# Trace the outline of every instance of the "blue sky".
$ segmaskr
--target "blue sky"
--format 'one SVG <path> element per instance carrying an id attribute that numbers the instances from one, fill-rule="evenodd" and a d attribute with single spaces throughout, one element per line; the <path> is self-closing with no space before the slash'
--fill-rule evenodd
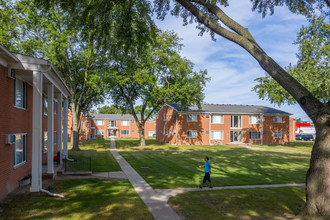
<path id="1" fill-rule="evenodd" d="M 215 104 L 234 104 L 263 105 L 273 107 L 275 106 L 268 101 L 259 99 L 257 93 L 250 91 L 255 84 L 254 79 L 264 75 L 264 72 L 256 61 L 243 49 L 237 45 L 223 38 L 217 37 L 216 42 L 212 41 L 210 35 L 206 33 L 202 37 L 198 35 L 199 31 L 195 28 L 197 24 L 191 24 L 187 26 L 183 26 L 182 19 L 167 15 L 164 21 L 156 20 L 156 24 L 163 30 L 173 30 L 181 38 L 184 45 L 181 55 L 195 63 L 195 70 L 206 69 L 211 80 L 206 86 L 205 91 L 205 102 Z M 271 57 L 280 65 L 284 67 L 290 63 L 295 64 L 297 60 L 296 56 L 297 50 L 297 46 L 292 44 L 296 37 L 296 35 L 302 25 L 307 24 L 306 18 L 300 15 L 293 14 L 285 7 L 279 7 L 275 8 L 275 13 L 271 16 L 267 15 L 264 19 L 258 12 L 252 12 L 250 1 L 241 1 L 229 0 L 229 7 L 223 9 L 229 16 L 238 22 L 249 30 L 259 44 L 266 52 Z M 284 105 L 280 107 L 276 106 L 274 107 L 292 113 L 294 117 L 304 120 L 310 120 L 300 107 L 299 105 Z"/>

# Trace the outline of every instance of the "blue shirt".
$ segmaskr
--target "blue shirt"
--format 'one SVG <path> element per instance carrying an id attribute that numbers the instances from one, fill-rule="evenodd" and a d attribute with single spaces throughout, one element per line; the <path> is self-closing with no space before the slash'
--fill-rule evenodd
<path id="1" fill-rule="evenodd" d="M 205 173 L 209 173 L 210 172 L 210 168 L 211 164 L 210 161 L 206 161 L 204 165 L 204 167 Z"/>

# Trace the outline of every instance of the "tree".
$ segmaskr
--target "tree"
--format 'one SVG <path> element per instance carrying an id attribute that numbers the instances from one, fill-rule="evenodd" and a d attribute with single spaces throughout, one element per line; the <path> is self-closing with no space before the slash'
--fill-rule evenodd
<path id="1" fill-rule="evenodd" d="M 32 1 L 21 0 L 14 3 L 3 1 L 1 7 L 3 12 L 9 8 L 11 12 L 11 18 L 7 21 L 1 23 L 1 27 L 6 27 L 9 21 L 16 24 L 12 32 L 6 32 L 12 38 L 1 38 L 0 42 L 9 45 L 12 51 L 19 52 L 36 57 L 46 59 L 54 65 L 68 86 L 72 94 L 70 98 L 70 103 L 72 114 L 72 136 L 73 150 L 79 150 L 79 134 L 81 130 L 84 116 L 93 105 L 97 104 L 103 100 L 107 92 L 106 75 L 108 68 L 109 55 L 106 50 L 96 45 L 92 38 L 83 38 L 81 31 L 73 26 L 69 16 L 60 9 L 54 5 L 46 11 L 37 9 Z"/>
<path id="2" fill-rule="evenodd" d="M 314 15 L 310 21 L 310 25 L 306 27 L 303 26 L 297 36 L 297 40 L 293 43 L 299 45 L 299 51 L 297 55 L 298 59 L 297 65 L 290 65 L 287 69 L 288 73 L 291 75 L 305 87 L 318 99 L 323 103 L 327 103 L 330 99 L 330 60 L 329 56 L 330 52 L 330 24 L 325 22 L 326 17 L 321 15 L 317 17 Z M 265 99 L 269 99 L 270 102 L 280 105 L 286 102 L 293 105 L 297 101 L 273 79 L 269 76 L 260 77 L 255 80 L 259 83 L 252 89 L 257 92 L 260 98 Z"/>
<path id="3" fill-rule="evenodd" d="M 193 63 L 184 58 L 181 58 L 178 52 L 181 48 L 177 35 L 172 32 L 163 32 L 159 31 L 154 42 L 150 42 L 148 46 L 142 52 L 137 52 L 133 46 L 130 50 L 124 52 L 114 65 L 114 71 L 110 72 L 113 79 L 111 86 L 111 93 L 114 103 L 130 110 L 136 122 L 139 129 L 140 146 L 145 146 L 144 126 L 146 122 L 154 113 L 158 109 L 166 102 L 181 102 L 184 106 L 193 103 L 200 104 L 204 97 L 202 92 L 207 80 L 205 70 L 198 73 L 193 71 Z M 143 102 L 139 107 L 134 107 L 138 101 Z M 140 113 L 140 119 L 137 117 Z"/>
<path id="4" fill-rule="evenodd" d="M 310 118 L 314 122 L 316 130 L 316 139 L 312 151 L 310 165 L 306 177 L 306 206 L 302 216 L 316 216 L 328 219 L 330 218 L 330 181 L 326 181 L 330 178 L 330 115 L 330 104 L 329 100 L 323 103 L 286 71 L 280 66 L 261 48 L 248 30 L 225 14 L 221 8 L 228 5 L 228 0 L 176 0 L 174 8 L 171 12 L 174 16 L 182 16 L 184 24 L 188 24 L 188 19 L 192 24 L 193 20 L 197 22 L 202 35 L 206 31 L 210 31 L 212 38 L 216 34 L 229 40 L 239 45 L 258 61 L 259 65 L 295 99 Z M 285 5 L 293 12 L 311 16 L 315 8 L 315 4 L 319 8 L 330 7 L 329 1 L 317 0 L 308 1 L 300 0 L 295 1 L 287 0 L 251 0 L 253 5 L 252 9 L 262 13 L 264 17 L 269 10 L 273 14 L 275 6 L 281 5 Z M 170 8 L 170 0 L 155 0 L 156 9 L 158 18 L 163 19 Z"/>
<path id="5" fill-rule="evenodd" d="M 130 112 L 121 106 L 113 105 L 110 106 L 105 106 L 98 108 L 98 113 L 101 114 L 127 114 Z"/>
<path id="6" fill-rule="evenodd" d="M 107 1 L 107 4 L 101 5 L 97 8 L 93 7 L 94 1 L 84 1 L 78 4 L 72 4 L 68 1 L 31 1 L 25 0 L 17 1 L 3 0 L 0 4 L 0 18 L 2 18 L 0 25 L 0 43 L 8 47 L 11 51 L 18 52 L 40 58 L 44 58 L 52 62 L 71 90 L 72 95 L 70 102 L 73 117 L 72 136 L 73 150 L 79 150 L 79 137 L 85 113 L 93 106 L 103 101 L 108 90 L 108 81 L 112 79 L 107 76 L 113 57 L 128 45 L 134 44 L 138 50 L 142 50 L 144 44 L 151 40 L 153 23 L 149 15 L 149 7 L 139 2 L 127 1 Z M 132 41 L 133 37 L 136 41 Z"/>

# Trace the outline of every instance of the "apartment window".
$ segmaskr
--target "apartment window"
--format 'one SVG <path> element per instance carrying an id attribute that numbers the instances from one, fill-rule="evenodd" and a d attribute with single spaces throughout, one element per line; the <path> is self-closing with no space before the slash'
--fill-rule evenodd
<path id="1" fill-rule="evenodd" d="M 127 120 L 122 120 L 121 123 L 122 126 L 128 126 L 129 125 L 129 121 Z"/>
<path id="2" fill-rule="evenodd" d="M 166 135 L 168 135 L 168 130 L 166 130 Z"/>
<path id="3" fill-rule="evenodd" d="M 168 121 L 168 116 L 166 116 L 166 121 Z"/>
<path id="4" fill-rule="evenodd" d="M 102 120 L 96 120 L 95 124 L 98 126 L 103 125 L 104 125 L 104 121 Z"/>
<path id="5" fill-rule="evenodd" d="M 197 120 L 197 115 L 187 115 L 187 121 L 194 122 L 198 121 Z"/>
<path id="6" fill-rule="evenodd" d="M 260 124 L 261 122 L 261 117 L 259 116 L 249 116 L 249 124 Z"/>
<path id="7" fill-rule="evenodd" d="M 104 135 L 104 130 L 101 130 L 97 129 L 96 131 L 96 135 Z"/>
<path id="8" fill-rule="evenodd" d="M 242 128 L 242 123 L 241 116 L 231 116 L 231 128 Z"/>
<path id="9" fill-rule="evenodd" d="M 223 115 L 212 115 L 211 118 L 211 123 L 214 124 L 223 124 L 224 122 Z"/>
<path id="10" fill-rule="evenodd" d="M 48 115 L 48 102 L 47 97 L 44 97 L 44 115 Z"/>
<path id="11" fill-rule="evenodd" d="M 249 139 L 254 140 L 260 140 L 260 131 L 250 131 L 249 134 Z"/>
<path id="12" fill-rule="evenodd" d="M 114 120 L 109 120 L 109 126 L 112 127 L 116 127 L 116 121 Z"/>
<path id="13" fill-rule="evenodd" d="M 274 131 L 273 133 L 273 137 L 276 138 L 282 138 L 282 132 L 280 131 Z"/>
<path id="14" fill-rule="evenodd" d="M 129 135 L 129 130 L 121 130 L 121 135 Z"/>
<path id="15" fill-rule="evenodd" d="M 43 137 L 44 143 L 44 152 L 48 151 L 47 150 L 48 140 L 48 133 L 49 132 L 45 131 L 43 136 L 45 137 Z"/>
<path id="16" fill-rule="evenodd" d="M 54 140 L 54 145 L 58 144 L 57 143 L 57 131 L 54 131 L 54 132 L 53 136 L 54 134 L 53 138 Z"/>
<path id="17" fill-rule="evenodd" d="M 211 139 L 216 140 L 223 140 L 224 138 L 224 132 L 222 131 L 211 131 Z"/>
<path id="18" fill-rule="evenodd" d="M 282 116 L 274 116 L 273 118 L 273 122 L 276 123 L 282 123 Z"/>
<path id="19" fill-rule="evenodd" d="M 187 138 L 197 138 L 197 131 L 195 130 L 188 130 L 187 133 Z"/>
<path id="20" fill-rule="evenodd" d="M 14 90 L 15 94 L 15 107 L 24 108 L 26 108 L 26 83 L 25 83 L 20 80 L 16 78 L 15 81 L 14 87 L 16 88 Z"/>
<path id="21" fill-rule="evenodd" d="M 163 135 L 165 135 L 165 130 L 163 130 Z"/>
<path id="22" fill-rule="evenodd" d="M 15 135 L 14 153 L 14 166 L 18 165 L 26 161 L 26 134 L 17 134 L 19 135 Z"/>

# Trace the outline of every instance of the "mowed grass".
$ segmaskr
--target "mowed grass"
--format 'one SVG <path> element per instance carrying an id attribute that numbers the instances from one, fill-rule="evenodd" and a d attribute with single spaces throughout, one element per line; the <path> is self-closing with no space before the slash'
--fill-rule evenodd
<path id="1" fill-rule="evenodd" d="M 244 148 L 226 149 L 215 151 L 125 151 L 120 153 L 143 178 L 154 188 L 164 189 L 165 188 L 183 188 L 196 187 L 200 184 L 205 171 L 197 166 L 203 165 L 205 156 L 209 156 L 212 164 L 212 171 L 211 178 L 214 186 L 242 185 L 268 184 L 291 183 L 301 183 L 305 182 L 305 177 L 309 164 L 309 156 L 304 154 L 283 152 L 249 150 Z"/>
<path id="2" fill-rule="evenodd" d="M 287 145 L 252 145 L 252 147 L 263 148 L 269 150 L 280 150 L 289 151 L 294 152 L 292 151 L 299 152 L 309 154 L 311 153 L 314 142 L 312 141 L 292 141 Z"/>
<path id="3" fill-rule="evenodd" d="M 187 220 L 212 219 L 242 219 L 247 220 L 270 219 L 290 219 L 299 213 L 303 209 L 305 202 L 305 191 L 304 187 L 285 187 L 281 188 L 236 189 L 208 191 L 197 191 L 180 194 L 174 197 L 170 198 L 169 203 L 172 208 Z"/>
<path id="4" fill-rule="evenodd" d="M 118 138 L 114 141 L 116 141 L 116 146 L 117 150 L 137 151 L 138 150 L 154 151 L 171 150 L 199 150 L 214 151 L 225 148 L 233 148 L 236 146 L 232 146 L 212 145 L 214 146 L 206 145 L 174 145 L 167 143 L 156 141 L 156 139 L 154 138 L 146 138 L 146 146 L 142 147 L 139 146 L 140 143 L 138 138 Z"/>
<path id="5" fill-rule="evenodd" d="M 5 211 L 0 215 L 0 219 L 64 219 L 77 219 L 81 220 L 90 219 L 153 219 L 149 211 L 128 181 L 101 180 L 97 179 L 73 179 L 75 180 L 56 181 L 54 185 L 56 193 L 61 193 L 67 197 L 64 199 L 44 196 L 38 197 L 32 197 L 27 195 L 24 197 L 17 197 L 9 203 L 0 205 Z"/>
<path id="6" fill-rule="evenodd" d="M 69 150 L 68 154 L 70 159 L 81 160 L 88 160 L 91 156 L 91 162 L 92 172 L 104 172 L 119 171 L 121 170 L 119 165 L 115 159 L 110 152 L 110 139 L 98 138 L 96 140 L 88 141 L 80 141 L 80 147 L 81 151 L 75 151 Z"/>

